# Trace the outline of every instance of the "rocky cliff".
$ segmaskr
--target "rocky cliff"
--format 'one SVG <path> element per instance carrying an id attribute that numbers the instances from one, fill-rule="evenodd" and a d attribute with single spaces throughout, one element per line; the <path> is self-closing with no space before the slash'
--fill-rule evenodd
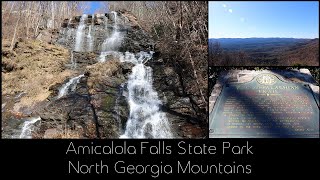
<path id="1" fill-rule="evenodd" d="M 46 34 L 39 36 L 38 40 L 47 41 L 57 46 L 64 47 L 69 53 L 68 61 L 61 62 L 64 69 L 73 72 L 65 80 L 50 84 L 47 88 L 50 93 L 44 101 L 36 108 L 29 108 L 30 114 L 22 116 L 40 117 L 41 120 L 35 123 L 32 129 L 31 137 L 36 138 L 118 138 L 128 130 L 128 121 L 137 121 L 134 125 L 136 129 L 143 129 L 139 136 L 147 138 L 166 137 L 154 133 L 157 125 L 152 122 L 146 122 L 151 119 L 164 118 L 168 123 L 171 129 L 172 137 L 181 138 L 203 138 L 206 134 L 206 129 L 194 119 L 190 100 L 179 95 L 179 81 L 173 69 L 165 66 L 163 60 L 155 48 L 155 43 L 140 26 L 136 18 L 127 11 L 117 11 L 104 14 L 84 15 L 64 20 L 59 31 L 52 32 L 50 38 L 46 38 Z M 144 67 L 140 70 L 147 70 L 142 78 L 146 78 L 147 83 L 153 84 L 150 88 L 142 87 L 136 87 L 130 91 L 128 84 L 129 77 L 136 76 L 133 71 L 133 67 L 140 64 Z M 133 110 L 132 101 L 142 107 L 153 107 L 147 114 L 145 109 Z M 4 128 L 8 136 L 14 132 L 7 130 L 16 128 L 7 123 Z M 160 98 L 155 102 L 143 98 L 148 97 Z M 130 99 L 133 92 L 136 97 Z M 147 59 L 150 54 L 154 56 Z M 161 127 L 164 122 L 159 122 Z M 144 124 L 138 121 L 146 121 Z M 153 77 L 148 77 L 150 73 Z M 25 121 L 20 119 L 20 123 Z M 7 119 L 6 122 L 12 121 Z"/>

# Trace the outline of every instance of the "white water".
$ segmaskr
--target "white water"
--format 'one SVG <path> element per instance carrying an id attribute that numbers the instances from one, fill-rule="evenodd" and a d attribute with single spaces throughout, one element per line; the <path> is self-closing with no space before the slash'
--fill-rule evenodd
<path id="1" fill-rule="evenodd" d="M 82 51 L 82 45 L 84 40 L 84 36 L 85 32 L 84 31 L 86 27 L 86 26 L 85 22 L 88 16 L 87 14 L 83 14 L 81 17 L 80 22 L 78 26 L 76 34 L 75 51 L 79 52 Z"/>
<path id="2" fill-rule="evenodd" d="M 92 16 L 92 21 L 90 26 L 89 27 L 89 32 L 87 36 L 88 42 L 88 50 L 89 52 L 93 51 L 94 39 L 93 40 L 94 35 L 93 34 L 93 30 L 92 30 L 94 27 L 94 13 Z"/>
<path id="3" fill-rule="evenodd" d="M 24 122 L 23 125 L 21 133 L 19 137 L 19 138 L 24 139 L 30 139 L 32 138 L 32 134 L 33 128 L 34 127 L 33 124 L 42 119 L 39 117 L 35 118 L 33 118 Z"/>
<path id="4" fill-rule="evenodd" d="M 152 69 L 149 67 L 144 65 L 144 63 L 152 58 L 152 53 L 141 52 L 135 55 L 126 51 L 125 55 L 120 58 L 120 61 L 125 62 L 130 62 L 136 65 L 132 68 L 132 72 L 129 77 L 128 84 L 128 101 L 130 108 L 130 114 L 126 126 L 125 133 L 119 137 L 122 138 L 172 138 L 171 128 L 165 113 L 160 110 L 161 101 L 159 100 L 157 92 L 153 90 L 152 83 Z"/>
<path id="5" fill-rule="evenodd" d="M 72 36 L 73 28 L 69 28 L 69 26 L 71 22 L 72 18 L 70 18 L 68 22 L 67 29 L 67 39 L 68 39 Z"/>
<path id="6" fill-rule="evenodd" d="M 107 56 L 111 56 L 118 59 L 122 57 L 124 55 L 120 52 L 116 51 L 104 51 L 106 52 L 101 52 L 101 53 L 98 60 L 100 62 L 105 62 L 107 60 Z"/>
<path id="7" fill-rule="evenodd" d="M 111 35 L 111 36 L 106 39 L 105 40 L 102 45 L 102 51 L 113 51 L 117 50 L 120 46 L 123 39 L 123 36 L 119 30 L 118 27 L 117 17 L 117 13 L 113 11 L 111 13 L 113 14 L 114 18 L 114 22 L 113 31 Z"/>
<path id="8" fill-rule="evenodd" d="M 65 38 L 69 39 L 71 35 L 72 31 L 70 30 L 73 28 L 69 28 L 69 26 L 71 22 L 71 18 L 70 17 L 66 28 L 64 28 L 64 33 L 63 33 L 65 36 Z"/>
<path id="9" fill-rule="evenodd" d="M 106 31 L 105 32 L 107 38 L 109 36 L 108 27 L 108 20 L 106 16 L 103 16 L 103 19 L 105 27 L 104 27 Z"/>
<path id="10" fill-rule="evenodd" d="M 71 69 L 75 69 L 76 67 L 77 66 L 76 61 L 74 58 L 73 51 L 71 51 Z"/>
<path id="11" fill-rule="evenodd" d="M 114 11 L 110 12 L 113 14 L 114 18 L 115 27 L 117 27 L 117 13 Z"/>
<path id="12" fill-rule="evenodd" d="M 80 80 L 84 75 L 85 74 L 82 74 L 78 76 L 71 79 L 65 84 L 62 87 L 59 91 L 59 93 L 57 97 L 57 99 L 58 99 L 65 95 L 69 92 L 71 91 L 71 92 L 75 91 L 76 87 Z"/>
<path id="13" fill-rule="evenodd" d="M 123 39 L 123 35 L 120 31 L 118 25 L 118 18 L 116 12 L 112 12 L 113 16 L 113 30 L 110 36 L 105 39 L 101 47 L 102 51 L 98 62 L 105 62 L 110 55 L 122 62 L 129 62 L 134 64 L 134 66 L 127 82 L 128 93 L 127 100 L 130 107 L 130 112 L 124 132 L 119 138 L 172 138 L 173 136 L 170 125 L 165 113 L 161 111 L 160 107 L 161 105 L 157 92 L 153 89 L 152 68 L 144 65 L 147 61 L 151 59 L 153 52 L 150 53 L 142 52 L 135 54 L 128 52 L 123 53 L 118 51 L 119 48 Z M 69 90 L 75 89 L 78 82 L 83 75 L 73 78 L 60 89 L 58 97 L 59 98 L 67 94 Z M 118 116 L 116 118 L 119 124 L 119 128 L 121 127 L 120 120 L 118 102 L 119 104 L 119 97 L 116 98 L 116 105 L 113 110 L 116 111 Z M 77 31 L 77 42 L 81 42 L 84 40 L 79 40 L 82 35 L 84 27 L 81 27 L 81 22 Z M 93 29 L 89 25 L 89 33 L 87 36 L 89 50 L 90 48 L 90 36 L 93 37 L 92 34 Z M 107 23 L 107 19 L 105 19 L 106 25 L 105 24 L 106 31 L 110 24 Z M 85 17 L 80 18 L 84 21 Z"/>

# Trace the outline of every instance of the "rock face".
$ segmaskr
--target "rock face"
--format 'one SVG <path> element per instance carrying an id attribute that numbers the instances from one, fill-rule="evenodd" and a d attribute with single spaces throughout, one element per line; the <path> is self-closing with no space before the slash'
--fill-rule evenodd
<path id="1" fill-rule="evenodd" d="M 88 65 L 92 65 L 96 63 L 97 63 L 97 59 L 99 55 L 96 53 L 92 52 L 86 53 L 88 52 L 73 52 L 73 60 L 75 64 L 76 62 L 76 67 L 73 68 L 77 68 L 77 70 L 81 71 L 85 70 L 85 69 Z"/>
<path id="2" fill-rule="evenodd" d="M 69 55 L 68 50 L 58 45 L 50 44 L 36 40 L 26 39 L 19 38 L 14 49 L 13 50 L 9 50 L 11 39 L 10 41 L 2 40 L 2 106 L 2 138 L 18 138 L 23 124 L 34 111 L 46 104 L 46 99 L 50 93 L 49 87 L 55 84 L 62 83 L 67 78 L 73 75 L 74 71 L 68 69 L 63 65 L 69 61 Z"/>
<path id="3" fill-rule="evenodd" d="M 162 102 L 162 110 L 167 113 L 167 117 L 172 123 L 172 127 L 175 133 L 175 137 L 186 138 L 204 138 L 207 134 L 207 123 L 200 124 L 196 118 L 193 109 L 192 105 L 189 98 L 183 95 L 183 91 L 180 83 L 179 78 L 175 71 L 173 67 L 167 67 L 162 59 L 159 58 L 152 61 L 148 62 L 148 65 L 153 68 L 154 86 L 158 93 Z"/>
<path id="4" fill-rule="evenodd" d="M 76 87 L 75 91 L 64 96 L 56 100 L 56 96 L 51 96 L 52 102 L 42 110 L 38 112 L 42 120 L 40 125 L 39 125 L 37 134 L 44 138 L 119 138 L 121 127 L 125 122 L 128 115 L 128 109 L 125 97 L 122 94 L 122 84 L 125 80 L 121 73 L 121 68 L 118 62 L 109 61 L 103 64 L 99 63 L 87 67 L 91 70 L 82 77 Z M 52 87 L 53 94 L 57 95 L 59 91 L 59 86 Z M 102 74 L 96 69 L 104 70 L 110 73 Z"/>
<path id="5" fill-rule="evenodd" d="M 76 93 L 69 94 L 58 99 L 54 100 L 41 110 L 37 113 L 41 116 L 41 124 L 39 125 L 37 134 L 39 134 L 41 138 L 42 136 L 55 138 L 56 137 L 66 138 L 73 137 L 81 137 L 92 138 L 96 136 L 95 128 L 95 122 L 93 118 L 93 113 L 91 108 L 90 99 L 87 92 L 88 92 L 85 85 L 86 81 L 86 77 L 81 79 L 81 80 L 75 92 Z M 70 128 L 64 128 L 68 126 Z M 66 132 L 68 129 L 70 132 Z M 50 130 L 47 132 L 48 128 Z M 52 133 L 55 132 L 56 134 Z"/>
<path id="6" fill-rule="evenodd" d="M 128 76 L 133 66 L 131 63 L 119 63 L 119 57 L 114 57 L 108 58 L 108 62 L 98 63 L 99 59 L 99 53 L 105 51 L 104 42 L 113 43 L 113 38 L 121 39 L 120 44 L 116 49 L 105 49 L 108 51 L 128 52 L 137 53 L 141 51 L 152 51 L 154 44 L 150 38 L 139 26 L 131 23 L 129 19 L 124 16 L 120 12 L 112 13 L 73 17 L 72 19 L 66 19 L 62 25 L 59 36 L 55 42 L 69 49 L 72 53 L 72 58 L 70 61 L 69 67 L 85 73 L 85 77 L 80 81 L 74 94 L 67 95 L 66 97 L 56 100 L 57 95 L 61 86 L 67 83 L 68 79 L 63 83 L 50 86 L 51 94 L 49 98 L 53 102 L 45 109 L 39 113 L 43 123 L 39 129 L 41 133 L 48 137 L 60 137 L 52 134 L 56 133 L 60 133 L 60 130 L 56 130 L 52 125 L 52 120 L 61 127 L 67 124 L 69 128 L 77 132 L 82 132 L 77 135 L 81 138 L 117 138 L 123 133 L 129 114 L 129 109 L 126 97 L 127 93 L 126 82 Z M 81 51 L 76 51 L 77 37 L 79 34 L 79 26 L 84 22 L 84 27 L 82 30 L 82 38 Z M 95 124 L 96 129 L 90 131 L 91 124 Z M 93 47 L 90 51 L 89 42 L 93 42 Z M 54 119 L 54 114 L 60 114 L 57 120 Z M 81 90 L 78 87 L 86 87 L 86 90 Z M 115 35 L 115 31 L 120 32 L 120 35 Z M 82 108 L 87 110 L 81 111 L 76 110 Z M 54 107 L 64 107 L 62 109 Z M 78 126 L 78 130 L 73 128 Z M 47 128 L 50 132 L 45 132 Z M 91 106 L 91 110 L 87 109 Z M 80 123 L 83 125 L 81 129 Z M 89 35 L 92 36 L 90 40 Z"/>
<path id="7" fill-rule="evenodd" d="M 136 18 L 127 11 L 119 11 L 104 14 L 86 15 L 65 19 L 59 32 L 52 32 L 51 36 L 44 33 L 39 39 L 63 47 L 69 51 L 69 60 L 59 64 L 71 73 L 62 80 L 46 86 L 48 93 L 40 108 L 33 109 L 30 116 L 40 116 L 41 120 L 33 125 L 34 129 L 33 138 L 117 138 L 124 133 L 130 113 L 130 109 L 128 101 L 128 90 L 127 85 L 128 77 L 132 72 L 133 63 L 124 62 L 122 58 L 128 58 L 126 52 L 136 54 L 141 51 L 148 52 L 155 51 L 155 44 L 149 36 L 139 25 Z M 144 64 L 152 68 L 153 85 L 162 103 L 160 109 L 165 113 L 173 131 L 173 136 L 180 138 L 201 138 L 206 136 L 206 129 L 195 121 L 190 99 L 183 96 L 178 77 L 172 68 L 166 67 L 161 57 L 155 57 Z M 19 68 L 18 65 L 6 63 L 5 71 L 10 71 L 15 68 Z M 19 124 L 12 124 L 12 126 L 19 126 Z M 7 53 L 10 57 L 15 55 Z M 15 132 L 7 132 L 13 134 Z"/>
<path id="8" fill-rule="evenodd" d="M 86 32 L 84 39 L 84 42 L 88 42 L 88 37 L 89 31 L 93 38 L 93 52 L 101 52 L 104 41 L 114 33 L 115 27 L 119 31 L 123 39 L 119 48 L 118 51 L 123 52 L 129 52 L 136 53 L 142 51 L 152 51 L 155 43 L 151 40 L 150 36 L 137 25 L 138 24 L 132 23 L 136 21 L 135 17 L 131 15 L 126 12 L 122 12 L 118 11 L 120 12 L 102 14 L 88 15 L 84 21 L 85 27 L 82 31 Z M 77 29 L 80 22 L 81 16 L 77 16 L 70 19 L 65 19 L 63 24 L 58 38 L 56 43 L 63 45 L 69 49 L 74 49 L 76 43 L 76 39 Z M 88 44 L 84 43 L 83 46 L 85 51 L 89 51 Z M 116 21 L 115 18 L 115 13 L 116 15 Z"/>
<path id="9" fill-rule="evenodd" d="M 126 89 L 124 88 L 124 84 L 126 81 L 125 77 L 124 77 L 122 65 L 117 61 L 109 61 L 102 64 L 96 64 L 87 68 L 90 72 L 87 83 L 91 100 L 91 104 L 95 111 L 97 122 L 98 131 L 101 138 L 118 138 L 129 115 L 129 111 L 128 106 L 125 95 Z"/>

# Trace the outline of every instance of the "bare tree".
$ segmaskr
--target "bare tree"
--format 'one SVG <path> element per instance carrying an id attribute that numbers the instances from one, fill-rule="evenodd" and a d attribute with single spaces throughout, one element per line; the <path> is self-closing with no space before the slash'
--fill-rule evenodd
<path id="1" fill-rule="evenodd" d="M 207 2 L 187 1 L 144 1 L 134 2 L 136 1 L 116 2 L 112 1 L 110 4 L 110 10 L 117 10 L 126 9 L 136 16 L 142 28 L 151 34 L 158 41 L 157 45 L 164 57 L 170 57 L 170 60 L 166 61 L 166 65 L 174 67 L 180 79 L 180 83 L 183 88 L 184 96 L 188 96 L 193 105 L 194 110 L 200 115 L 199 119 L 206 119 L 204 111 L 206 111 L 208 99 L 207 94 L 207 41 L 208 43 L 207 36 L 208 32 L 207 23 Z"/>
<path id="2" fill-rule="evenodd" d="M 19 14 L 18 19 L 16 23 L 12 39 L 11 41 L 10 50 L 13 50 L 15 43 L 18 26 L 21 18 L 21 9 L 19 9 Z"/>
<path id="3" fill-rule="evenodd" d="M 209 66 L 213 66 L 218 64 L 221 60 L 222 56 L 222 52 L 223 52 L 219 42 L 217 41 L 215 42 L 211 42 L 209 46 Z"/>
<path id="4" fill-rule="evenodd" d="M 33 38 L 37 36 L 39 32 L 39 29 L 53 29 L 59 27 L 60 23 L 66 18 L 82 13 L 84 9 L 88 8 L 87 2 L 67 1 L 63 1 L 59 2 L 55 1 L 16 1 L 10 2 L 2 2 L 2 38 L 6 39 L 10 38 L 12 42 L 11 44 L 14 44 L 14 42 L 17 38 L 16 37 L 20 36 L 28 38 Z"/>

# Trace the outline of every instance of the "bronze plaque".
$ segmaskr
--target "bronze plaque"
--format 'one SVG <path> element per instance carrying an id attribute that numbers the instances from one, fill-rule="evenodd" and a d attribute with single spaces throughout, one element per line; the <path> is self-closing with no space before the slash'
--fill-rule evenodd
<path id="1" fill-rule="evenodd" d="M 286 81 L 274 74 L 269 73 L 258 75 L 250 81 L 245 83 L 231 83 L 224 85 L 221 93 L 217 100 L 213 110 L 210 114 L 209 121 L 209 137 L 214 138 L 272 138 L 287 138 L 308 137 L 319 138 L 319 105 L 311 89 L 308 84 L 286 82 Z"/>

